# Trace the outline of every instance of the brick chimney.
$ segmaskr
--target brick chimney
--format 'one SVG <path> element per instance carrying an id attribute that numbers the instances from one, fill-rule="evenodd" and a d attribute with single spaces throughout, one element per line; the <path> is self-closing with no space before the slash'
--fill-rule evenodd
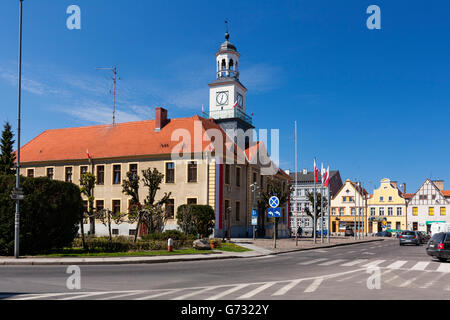
<path id="1" fill-rule="evenodd" d="M 406 192 L 406 183 L 403 183 L 403 194 L 407 193 Z"/>
<path id="2" fill-rule="evenodd" d="M 167 115 L 168 113 L 166 109 L 159 107 L 158 106 L 155 110 L 155 131 L 159 132 L 167 123 L 168 121 Z"/>
<path id="3" fill-rule="evenodd" d="M 444 189 L 444 180 L 436 180 L 432 182 L 435 184 L 442 192 Z"/>

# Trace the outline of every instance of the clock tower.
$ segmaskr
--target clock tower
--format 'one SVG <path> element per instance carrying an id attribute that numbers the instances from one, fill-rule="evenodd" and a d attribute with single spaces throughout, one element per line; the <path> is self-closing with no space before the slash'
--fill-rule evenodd
<path id="1" fill-rule="evenodd" d="M 209 116 L 215 120 L 225 131 L 241 129 L 245 131 L 254 128 L 252 124 L 252 118 L 245 113 L 246 109 L 246 96 L 247 90 L 243 84 L 239 81 L 239 61 L 240 55 L 235 47 L 229 40 L 230 36 L 228 32 L 225 35 L 225 41 L 220 46 L 216 54 L 216 80 L 209 84 L 210 90 Z"/>

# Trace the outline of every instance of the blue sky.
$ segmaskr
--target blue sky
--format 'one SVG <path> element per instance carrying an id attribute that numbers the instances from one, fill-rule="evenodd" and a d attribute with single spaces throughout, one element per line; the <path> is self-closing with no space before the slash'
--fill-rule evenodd
<path id="1" fill-rule="evenodd" d="M 448 21 L 449 1 L 370 1 L 226 1 L 48 0 L 24 0 L 24 10 L 22 143 L 27 142 L 46 129 L 89 125 L 111 122 L 111 74 L 94 68 L 117 65 L 120 78 L 117 95 L 117 122 L 154 118 L 154 106 L 162 106 L 168 109 L 170 117 L 184 117 L 199 113 L 202 105 L 208 106 L 208 83 L 215 79 L 215 53 L 224 39 L 224 18 L 230 19 L 230 39 L 240 52 L 241 81 L 248 88 L 247 113 L 254 113 L 254 124 L 257 128 L 280 129 L 280 162 L 283 169 L 294 169 L 294 119 L 299 123 L 299 168 L 312 167 L 313 157 L 334 169 L 340 169 L 342 178 L 361 179 L 370 191 L 385 177 L 407 184 L 407 192 L 414 192 L 427 177 L 446 180 L 450 189 L 450 156 L 448 123 L 450 118 L 450 50 Z M 5 0 L 0 3 L 0 109 L 0 122 L 10 121 L 15 130 L 17 101 L 18 1 Z M 66 25 L 66 8 L 73 3 L 81 7 L 82 30 L 67 30 Z M 381 30 L 368 30 L 366 26 L 366 9 L 371 3 L 381 7 Z"/>

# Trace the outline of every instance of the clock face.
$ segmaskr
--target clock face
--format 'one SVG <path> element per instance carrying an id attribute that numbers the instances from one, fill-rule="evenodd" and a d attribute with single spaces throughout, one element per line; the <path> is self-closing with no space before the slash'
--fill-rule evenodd
<path id="1" fill-rule="evenodd" d="M 216 100 L 218 105 L 224 105 L 228 103 L 228 92 L 218 92 L 216 98 Z"/>

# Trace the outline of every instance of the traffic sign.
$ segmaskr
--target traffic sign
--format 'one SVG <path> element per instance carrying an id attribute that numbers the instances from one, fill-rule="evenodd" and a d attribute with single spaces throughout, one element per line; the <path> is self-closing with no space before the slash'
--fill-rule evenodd
<path id="1" fill-rule="evenodd" d="M 278 197 L 274 196 L 273 196 L 269 199 L 269 203 L 270 207 L 275 208 L 277 208 L 278 207 L 280 202 Z"/>
<path id="2" fill-rule="evenodd" d="M 24 200 L 25 196 L 22 188 L 18 188 L 20 189 L 13 189 L 10 196 L 12 200 Z"/>
<path id="3" fill-rule="evenodd" d="M 281 217 L 281 208 L 269 208 L 268 211 L 268 217 L 271 218 L 277 218 Z"/>
<path id="4" fill-rule="evenodd" d="M 252 210 L 251 215 L 252 221 L 252 225 L 255 226 L 259 223 L 257 221 L 258 219 L 258 211 L 256 210 Z"/>

